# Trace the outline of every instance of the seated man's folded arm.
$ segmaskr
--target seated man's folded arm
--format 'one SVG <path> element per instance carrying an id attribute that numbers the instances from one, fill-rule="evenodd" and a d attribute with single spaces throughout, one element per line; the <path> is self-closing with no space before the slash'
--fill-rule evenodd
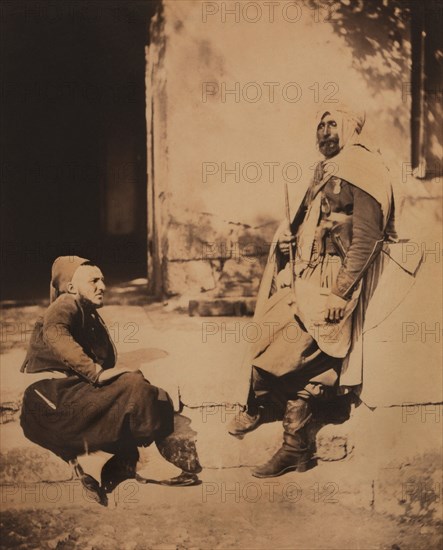
<path id="1" fill-rule="evenodd" d="M 342 298 L 347 299 L 355 287 L 365 274 L 374 260 L 382 249 L 384 237 L 383 226 L 383 215 L 380 204 L 370 195 L 356 186 L 351 185 L 354 198 L 352 225 L 352 238 L 351 243 L 336 280 L 332 293 Z"/>
<path id="2" fill-rule="evenodd" d="M 81 346 L 74 338 L 72 334 L 72 328 L 77 311 L 74 303 L 68 303 L 58 304 L 54 303 L 45 314 L 43 328 L 43 338 L 46 343 L 60 359 L 64 363 L 81 378 L 92 384 L 97 384 L 99 376 L 102 371 L 101 365 L 93 361 L 93 359 L 86 354 Z"/>

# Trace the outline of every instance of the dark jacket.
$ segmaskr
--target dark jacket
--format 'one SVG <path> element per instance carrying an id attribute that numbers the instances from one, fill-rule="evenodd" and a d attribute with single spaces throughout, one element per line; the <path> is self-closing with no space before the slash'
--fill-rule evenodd
<path id="1" fill-rule="evenodd" d="M 331 240 L 342 259 L 343 263 L 332 291 L 335 294 L 343 298 L 348 297 L 362 278 L 382 248 L 384 239 L 382 210 L 378 202 L 370 195 L 358 187 L 338 178 L 331 178 L 322 190 L 322 199 L 329 207 L 331 213 L 348 215 L 348 219 L 342 222 L 332 222 L 332 227 L 329 233 Z M 322 219 L 327 221 L 331 216 L 324 212 L 325 208 L 322 207 Z"/>
<path id="2" fill-rule="evenodd" d="M 77 301 L 73 295 L 67 294 L 62 294 L 50 305 L 43 316 L 38 319 L 33 330 L 26 357 L 21 369 L 24 372 L 33 373 L 47 371 L 60 371 L 70 375 L 76 375 L 92 384 L 96 383 L 102 370 L 114 367 L 116 360 L 116 351 L 104 322 L 94 308 L 87 309 Z"/>
<path id="3" fill-rule="evenodd" d="M 380 204 L 370 195 L 358 187 L 340 178 L 332 177 L 321 190 L 322 196 L 322 211 L 320 223 L 326 228 L 323 234 L 323 245 L 329 253 L 332 246 L 343 262 L 332 291 L 336 295 L 344 298 L 348 298 L 358 283 L 363 277 L 374 260 L 381 250 L 385 239 L 383 227 L 383 215 Z M 291 225 L 291 232 L 296 235 L 299 227 L 303 221 L 312 199 L 308 191 L 304 200 Z M 280 270 L 286 263 L 289 258 L 278 250 L 278 265 Z M 341 216 L 333 217 L 337 214 L 342 216 L 343 221 L 330 221 Z"/>

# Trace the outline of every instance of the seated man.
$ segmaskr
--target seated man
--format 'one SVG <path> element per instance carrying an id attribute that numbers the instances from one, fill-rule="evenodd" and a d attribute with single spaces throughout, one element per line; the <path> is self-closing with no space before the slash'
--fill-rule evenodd
<path id="1" fill-rule="evenodd" d="M 103 304 L 105 286 L 102 271 L 86 259 L 72 256 L 56 258 L 52 268 L 51 303 L 42 318 L 36 322 L 22 371 L 30 373 L 53 371 L 63 373 L 65 377 L 49 378 L 34 383 L 25 390 L 22 408 L 21 424 L 25 434 L 30 440 L 53 452 L 71 465 L 87 491 L 97 502 L 107 505 L 106 493 L 124 479 L 133 478 L 147 482 L 136 473 L 136 465 L 139 455 L 137 447 L 150 445 L 154 441 L 161 453 L 171 462 L 180 467 L 178 455 L 169 449 L 174 428 L 174 412 L 171 399 L 165 391 L 150 384 L 139 370 L 134 371 L 118 367 L 116 350 L 104 322 L 97 311 Z M 101 485 L 91 476 L 84 473 L 77 459 L 79 455 L 103 450 L 114 455 L 102 469 Z M 181 475 L 164 483 L 171 485 L 188 485 L 198 482 L 196 474 L 201 469 L 195 454 L 191 460 L 184 461 L 184 470 Z"/>

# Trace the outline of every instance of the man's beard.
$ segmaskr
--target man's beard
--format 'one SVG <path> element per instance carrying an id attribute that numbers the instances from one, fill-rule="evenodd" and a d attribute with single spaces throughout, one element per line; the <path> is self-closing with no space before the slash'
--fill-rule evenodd
<path id="1" fill-rule="evenodd" d="M 102 300 L 97 303 L 92 302 L 89 298 L 83 295 L 79 295 L 80 301 L 83 306 L 84 307 L 89 310 L 94 309 L 99 309 L 103 307 L 104 303 L 104 299 L 102 299 Z M 104 298 L 104 294 L 103 297 Z"/>
<path id="2" fill-rule="evenodd" d="M 339 151 L 339 146 L 338 148 L 339 140 L 336 138 L 331 138 L 324 140 L 320 141 L 319 145 L 319 149 L 321 153 L 325 156 L 332 156 L 336 155 Z"/>

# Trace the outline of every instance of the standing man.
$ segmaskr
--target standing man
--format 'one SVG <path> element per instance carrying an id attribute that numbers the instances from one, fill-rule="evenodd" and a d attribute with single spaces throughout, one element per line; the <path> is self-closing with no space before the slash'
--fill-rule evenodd
<path id="1" fill-rule="evenodd" d="M 197 480 L 195 473 L 201 469 L 197 459 L 180 460 L 170 447 L 170 436 L 174 429 L 174 413 L 171 399 L 165 391 L 150 384 L 139 370 L 118 367 L 116 351 L 107 328 L 97 310 L 103 306 L 105 286 L 102 271 L 86 259 L 75 256 L 58 257 L 53 264 L 50 293 L 50 306 L 35 326 L 22 370 L 29 373 L 48 372 L 48 378 L 34 383 L 25 390 L 21 416 L 21 424 L 25 434 L 30 440 L 53 452 L 71 465 L 91 497 L 99 503 L 107 505 L 106 494 L 124 479 L 132 477 L 147 482 L 136 475 L 136 465 L 139 455 L 137 448 L 155 442 L 162 455 L 179 467 L 183 464 L 185 471 L 181 475 L 165 484 L 185 485 L 194 484 Z M 114 455 L 103 468 L 100 481 L 84 472 L 78 462 L 77 457 L 102 450 Z M 49 372 L 63 373 L 64 377 L 50 378 Z"/>
<path id="2" fill-rule="evenodd" d="M 263 337 L 251 347 L 247 360 L 252 367 L 247 409 L 234 420 L 229 429 L 232 435 L 240 437 L 256 428 L 271 416 L 283 418 L 283 445 L 269 461 L 252 472 L 255 477 L 274 477 L 292 470 L 305 471 L 309 466 L 313 454 L 308 439 L 307 429 L 312 418 L 312 402 L 337 390 L 351 350 L 362 324 L 365 308 L 381 271 L 381 252 L 385 241 L 395 241 L 393 194 L 387 171 L 379 154 L 366 145 L 360 136 L 365 120 L 364 114 L 338 109 L 320 112 L 316 124 L 317 146 L 324 159 L 317 164 L 312 182 L 289 227 L 287 222 L 280 227 L 271 250 L 258 295 L 255 319 L 261 325 Z"/>

